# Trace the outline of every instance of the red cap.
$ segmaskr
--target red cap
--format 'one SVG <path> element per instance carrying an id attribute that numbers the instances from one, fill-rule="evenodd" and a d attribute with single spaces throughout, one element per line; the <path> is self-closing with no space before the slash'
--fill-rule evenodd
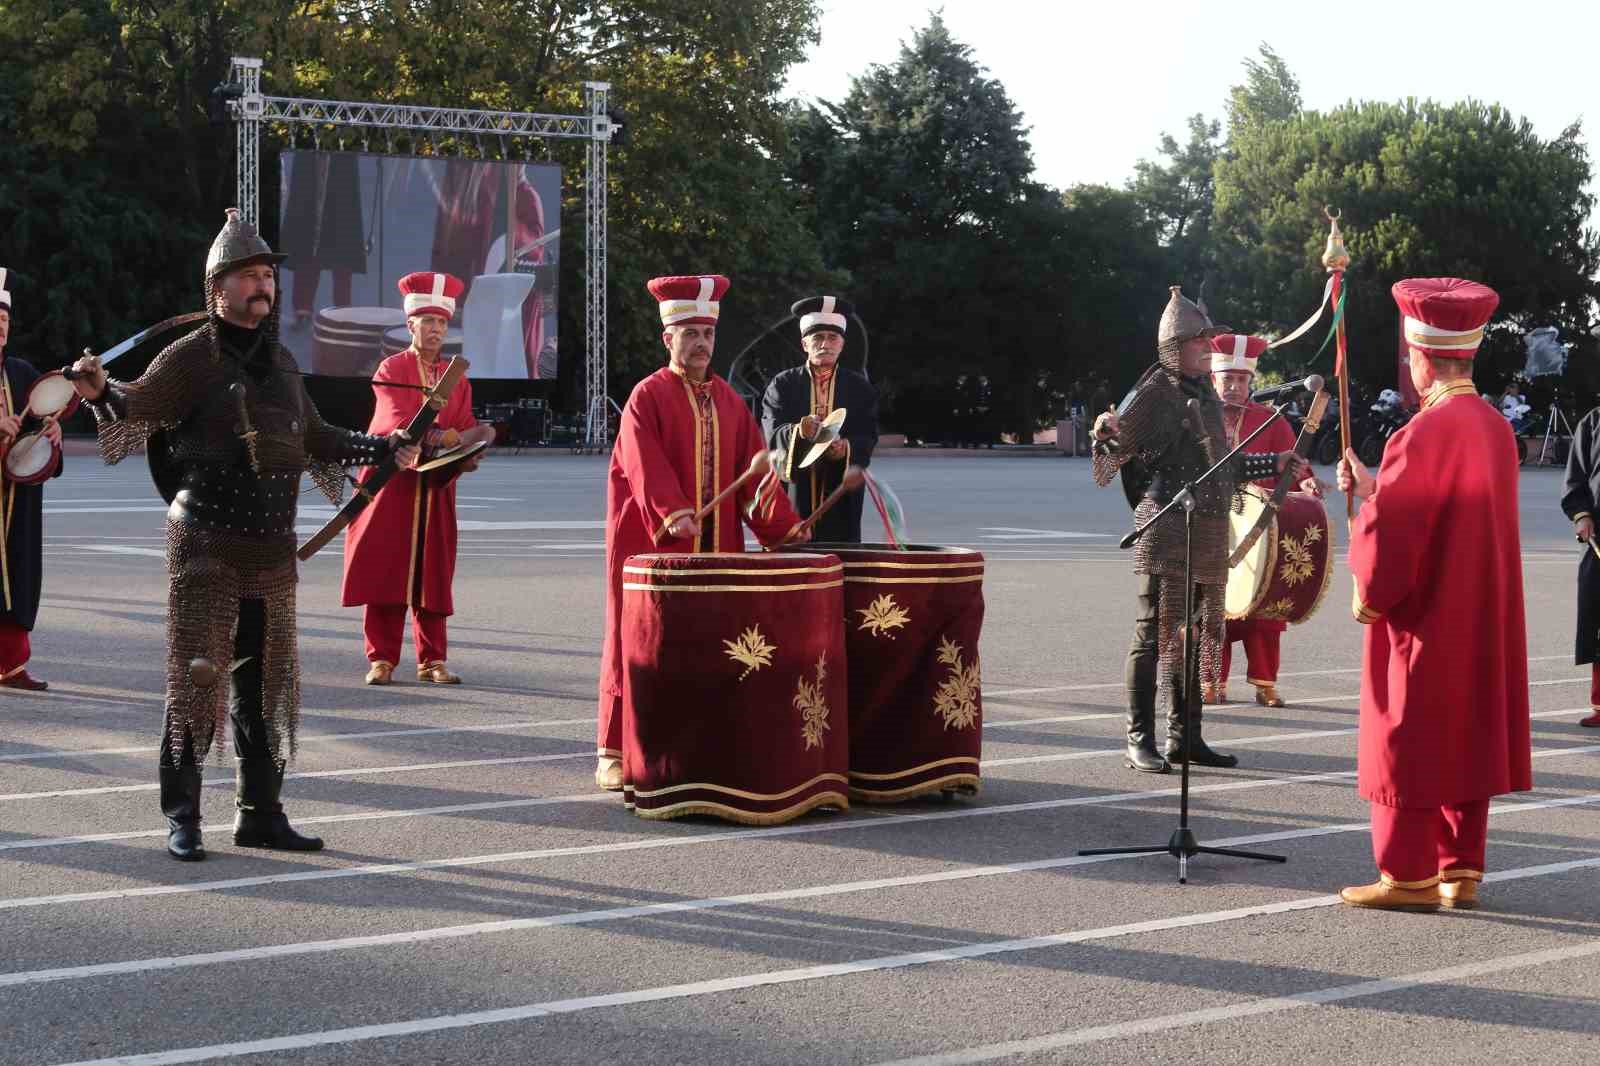
<path id="1" fill-rule="evenodd" d="M 647 284 L 648 290 L 659 304 L 661 318 L 663 326 L 698 324 L 715 325 L 718 319 L 720 301 L 730 286 L 729 278 L 719 275 L 700 275 L 696 276 L 671 276 L 652 279 Z"/>
<path id="2" fill-rule="evenodd" d="M 403 296 L 403 305 L 407 317 L 423 314 L 437 314 L 449 320 L 454 317 L 458 301 L 465 288 L 465 282 L 445 272 L 417 271 L 402 277 L 398 283 L 398 288 Z"/>
<path id="3" fill-rule="evenodd" d="M 1222 334 L 1208 338 L 1213 354 L 1211 364 L 1211 372 L 1238 371 L 1255 372 L 1257 361 L 1267 349 L 1268 341 L 1264 338 L 1241 334 Z"/>
<path id="4" fill-rule="evenodd" d="M 1431 357 L 1472 359 L 1482 341 L 1485 328 L 1499 303 L 1499 297 L 1492 289 L 1480 283 L 1456 278 L 1420 278 L 1400 280 L 1391 289 L 1403 318 L 1403 331 L 1406 344 Z"/>

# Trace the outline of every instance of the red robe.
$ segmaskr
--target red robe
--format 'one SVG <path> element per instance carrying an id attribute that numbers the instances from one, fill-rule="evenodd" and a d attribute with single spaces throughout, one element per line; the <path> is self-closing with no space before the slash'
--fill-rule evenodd
<path id="1" fill-rule="evenodd" d="M 452 585 L 457 545 L 455 479 L 461 471 L 458 463 L 424 473 L 399 470 L 352 523 L 346 534 L 342 605 L 403 605 L 444 615 L 453 613 Z M 383 360 L 374 375 L 375 410 L 367 432 L 384 435 L 407 425 L 423 405 L 423 394 L 415 389 L 384 387 L 380 381 L 420 385 L 423 381 L 419 358 L 409 349 Z M 463 431 L 477 425 L 472 413 L 470 383 L 463 377 L 434 421 L 434 428 Z"/>
<path id="2" fill-rule="evenodd" d="M 761 478 L 752 478 L 702 522 L 702 533 L 696 540 L 671 538 L 665 529 L 680 516 L 691 515 L 746 470 L 752 457 L 766 447 L 760 428 L 746 404 L 723 378 L 710 376 L 713 417 L 709 435 L 715 468 L 710 479 L 702 475 L 702 435 L 691 385 L 670 367 L 663 368 L 636 385 L 624 408 L 609 470 L 607 500 L 606 551 L 607 579 L 605 633 L 599 683 L 599 751 L 620 758 L 622 681 L 621 622 L 622 566 L 633 554 L 679 552 L 743 552 L 745 520 L 763 545 L 774 545 L 801 521 L 784 492 L 768 493 L 770 504 L 752 519 L 742 520 L 745 504 L 754 497 Z"/>
<path id="3" fill-rule="evenodd" d="M 1374 495 L 1365 502 L 1350 529 L 1349 563 L 1354 577 L 1356 619 L 1366 624 L 1360 718 L 1358 788 L 1364 799 L 1390 807 L 1417 808 L 1464 804 L 1531 787 L 1529 702 L 1518 505 L 1518 459 L 1512 432 L 1504 418 L 1475 395 L 1469 382 L 1435 388 L 1421 412 L 1388 441 Z"/>

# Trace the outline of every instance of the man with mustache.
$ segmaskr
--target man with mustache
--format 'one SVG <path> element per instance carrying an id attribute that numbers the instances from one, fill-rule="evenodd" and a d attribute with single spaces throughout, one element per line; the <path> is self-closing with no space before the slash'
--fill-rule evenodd
<path id="1" fill-rule="evenodd" d="M 30 675 L 25 667 L 31 656 L 30 634 L 35 622 L 42 592 L 43 546 L 43 489 L 41 484 L 20 484 L 5 476 L 0 481 L 0 687 L 34 691 L 46 690 L 48 683 Z M 7 285 L 7 269 L 0 268 L 0 401 L 0 455 L 15 443 L 30 389 L 40 375 L 29 363 L 14 357 L 3 357 L 11 326 L 12 298 Z M 61 428 L 53 417 L 46 417 L 42 433 L 60 455 Z M 52 477 L 60 475 L 61 466 L 58 461 Z"/>
<path id="2" fill-rule="evenodd" d="M 350 525 L 345 542 L 342 601 L 345 606 L 364 606 L 364 635 L 369 668 L 364 681 L 370 685 L 389 685 L 400 654 L 406 613 L 410 609 L 418 680 L 438 684 L 459 684 L 462 678 L 447 668 L 447 618 L 453 611 L 452 587 L 457 545 L 456 478 L 479 464 L 477 456 L 426 472 L 400 471 Z M 407 425 L 425 402 L 421 389 L 434 387 L 445 370 L 441 347 L 465 286 L 460 279 L 443 272 L 419 271 L 398 280 L 412 340 L 410 348 L 381 362 L 373 378 L 375 410 L 367 432 L 383 436 Z M 494 440 L 493 427 L 479 425 L 473 416 L 470 383 L 460 379 L 421 445 L 427 455 Z"/>
<path id="3" fill-rule="evenodd" d="M 202 768 L 226 714 L 230 721 L 237 768 L 233 841 L 239 846 L 313 852 L 323 841 L 294 831 L 279 802 L 285 764 L 294 753 L 300 691 L 295 612 L 295 519 L 300 476 L 306 469 L 334 503 L 342 495 L 345 465 L 371 465 L 393 457 L 403 465 L 414 465 L 419 451 L 398 433 L 379 438 L 324 423 L 305 391 L 293 356 L 279 345 L 275 266 L 283 260 L 233 208 L 211 248 L 203 280 L 207 323 L 162 351 L 136 382 L 110 380 L 93 355 L 75 362 L 76 386 L 96 416 L 101 454 L 110 464 L 147 445 L 156 486 L 169 501 L 167 557 L 170 576 L 165 716 L 159 761 L 160 803 L 169 826 L 168 853 L 180 862 L 205 859 L 200 828 Z"/>
<path id="4" fill-rule="evenodd" d="M 867 467 L 877 440 L 877 391 L 862 372 L 838 367 L 852 305 L 834 296 L 817 296 L 797 301 L 790 310 L 799 320 L 802 343 L 808 359 L 805 365 L 775 374 L 763 397 L 763 427 L 768 443 L 786 453 L 779 475 L 789 484 L 789 496 L 801 517 L 808 517 L 839 484 L 848 466 Z M 863 494 L 854 491 L 837 502 L 813 527 L 813 536 L 822 543 L 860 543 Z M 835 408 L 843 408 L 847 416 L 840 435 L 809 468 L 800 468 L 823 421 Z"/>
<path id="5" fill-rule="evenodd" d="M 625 405 L 609 469 L 607 499 L 605 632 L 599 685 L 597 786 L 610 791 L 622 789 L 622 568 L 627 557 L 640 553 L 744 551 L 744 522 L 765 546 L 776 545 L 795 532 L 800 520 L 786 496 L 779 492 L 758 493 L 751 481 L 699 521 L 693 516 L 744 471 L 765 446 L 759 425 L 733 387 L 710 370 L 720 303 L 731 282 L 724 276 L 661 276 L 646 286 L 658 303 L 669 364 L 638 383 Z M 794 538 L 796 543 L 811 539 L 807 530 Z"/>

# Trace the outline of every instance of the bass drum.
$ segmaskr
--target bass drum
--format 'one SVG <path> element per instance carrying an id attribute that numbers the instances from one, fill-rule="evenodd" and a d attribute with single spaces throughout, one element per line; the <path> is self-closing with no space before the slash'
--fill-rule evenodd
<path id="1" fill-rule="evenodd" d="M 1289 492 L 1269 526 L 1241 561 L 1230 569 L 1225 593 L 1225 614 L 1229 620 L 1264 619 L 1298 624 L 1310 618 L 1320 605 L 1331 578 L 1332 547 L 1330 526 L 1323 500 L 1305 493 Z M 1230 512 L 1229 547 L 1230 557 L 1266 509 L 1271 492 L 1251 483 L 1242 489 L 1243 505 Z"/>

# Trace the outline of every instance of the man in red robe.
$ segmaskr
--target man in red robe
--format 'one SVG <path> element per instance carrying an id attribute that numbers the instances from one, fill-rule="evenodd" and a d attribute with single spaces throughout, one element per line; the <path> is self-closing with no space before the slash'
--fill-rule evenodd
<path id="1" fill-rule="evenodd" d="M 399 470 L 352 523 L 346 535 L 342 600 L 344 606 L 364 606 L 365 649 L 370 666 L 364 681 L 372 686 L 389 684 L 399 659 L 407 610 L 411 610 L 418 680 L 440 684 L 458 684 L 462 679 L 447 668 L 446 618 L 453 613 L 452 585 L 457 543 L 455 477 L 478 464 L 474 457 L 427 471 Z M 424 403 L 422 389 L 435 385 L 445 370 L 440 350 L 465 284 L 450 274 L 417 271 L 399 280 L 413 345 L 381 362 L 373 378 L 375 408 L 370 433 L 385 435 L 408 424 Z M 446 450 L 492 441 L 493 428 L 477 424 L 472 414 L 470 382 L 462 378 L 422 443 L 422 459 L 427 460 Z"/>
<path id="2" fill-rule="evenodd" d="M 1351 906 L 1412 910 L 1475 906 L 1483 873 L 1490 797 L 1531 788 L 1527 655 L 1519 534 L 1518 456 L 1507 420 L 1477 396 L 1471 380 L 1472 360 L 1499 297 L 1482 284 L 1453 278 L 1400 280 L 1392 292 L 1403 316 L 1411 379 L 1424 399 L 1421 411 L 1389 440 L 1375 480 L 1350 450 L 1339 468 L 1339 487 L 1365 501 L 1350 529 L 1349 560 L 1354 579 L 1354 614 L 1365 625 L 1358 765 L 1358 791 L 1371 803 L 1373 848 L 1381 878 L 1374 884 L 1345 888 L 1340 895 Z"/>
<path id="3" fill-rule="evenodd" d="M 623 658 L 621 646 L 622 571 L 625 560 L 636 553 L 743 552 L 745 522 L 764 546 L 810 540 L 809 530 L 797 531 L 800 520 L 788 498 L 768 479 L 748 482 L 698 522 L 694 515 L 750 467 L 751 459 L 766 448 L 760 427 L 744 402 L 727 382 L 710 371 L 720 301 L 731 283 L 722 275 L 657 277 L 646 286 L 658 302 L 669 364 L 637 384 L 625 405 L 608 473 L 606 548 L 607 585 L 605 631 L 599 685 L 597 786 L 609 790 L 621 790 Z"/>
<path id="4" fill-rule="evenodd" d="M 1224 423 L 1230 448 L 1247 438 L 1272 417 L 1272 407 L 1250 401 L 1250 391 L 1260 356 L 1266 351 L 1268 343 L 1265 338 L 1236 334 L 1225 334 L 1211 337 L 1213 383 L 1224 406 Z M 1256 691 L 1256 703 L 1270 707 L 1285 706 L 1276 689 L 1280 658 L 1280 642 L 1287 623 L 1270 619 L 1229 619 L 1225 625 L 1219 677 L 1214 686 L 1204 686 L 1204 703 L 1225 703 L 1234 642 L 1243 642 L 1247 661 L 1247 679 Z M 1280 453 L 1294 449 L 1297 437 L 1287 422 L 1280 418 L 1252 441 L 1245 451 L 1253 453 Z M 1277 485 L 1276 477 L 1255 483 L 1271 492 Z"/>

